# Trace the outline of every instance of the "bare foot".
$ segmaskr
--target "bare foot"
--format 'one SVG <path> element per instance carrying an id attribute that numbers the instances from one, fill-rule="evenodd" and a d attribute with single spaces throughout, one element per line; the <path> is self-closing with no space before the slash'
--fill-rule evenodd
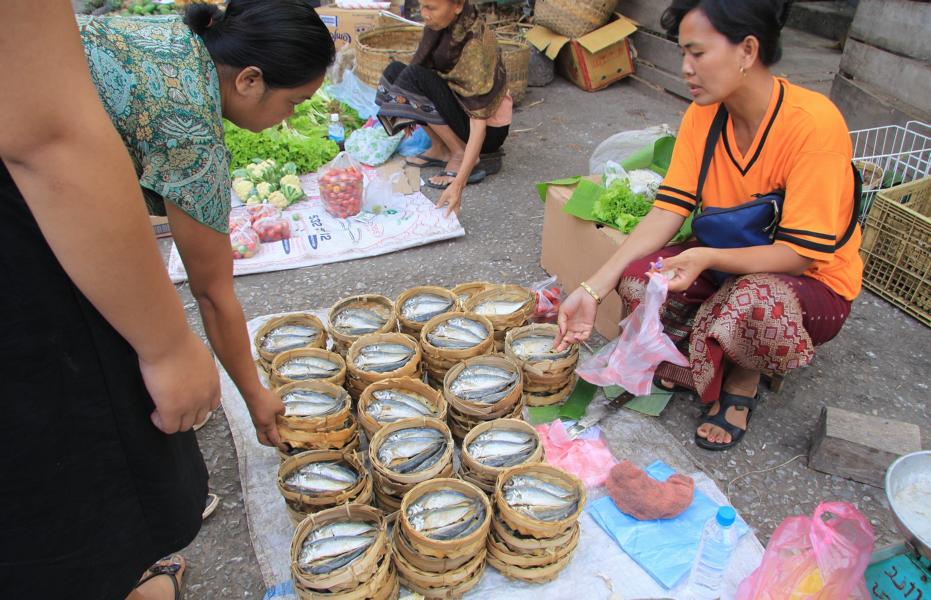
<path id="1" fill-rule="evenodd" d="M 181 589 L 181 584 L 186 565 L 184 558 L 179 555 L 173 555 L 156 563 L 150 569 L 162 567 L 168 572 L 152 576 L 151 570 L 147 571 L 139 580 L 145 582 L 140 584 L 128 595 L 127 600 L 175 600 L 175 586 L 170 578 L 174 577 L 177 583 L 177 589 Z"/>
<path id="2" fill-rule="evenodd" d="M 442 161 L 450 161 L 451 155 L 446 149 L 437 149 L 435 145 L 418 156 L 413 156 L 406 159 L 406 162 L 414 166 L 422 167 L 426 165 L 428 161 L 424 159 L 430 159 Z"/>
<path id="3" fill-rule="evenodd" d="M 453 154 L 448 159 L 445 172 L 450 173 L 457 173 L 461 167 L 464 156 L 460 154 L 460 155 Z M 436 185 L 450 185 L 456 178 L 445 175 L 437 175 L 428 179 Z"/>

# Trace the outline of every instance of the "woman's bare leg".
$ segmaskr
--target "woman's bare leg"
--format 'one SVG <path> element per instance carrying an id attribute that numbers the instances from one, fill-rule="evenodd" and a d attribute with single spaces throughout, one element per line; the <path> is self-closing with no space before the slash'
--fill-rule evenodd
<path id="1" fill-rule="evenodd" d="M 465 151 L 466 142 L 460 139 L 456 133 L 447 125 L 429 125 L 427 129 L 432 140 L 435 134 L 448 151 L 448 155 L 443 159 L 447 160 L 446 171 L 451 172 L 457 172 L 461 166 Z M 453 178 L 442 176 L 436 176 L 429 179 L 434 183 L 440 185 L 446 183 L 451 183 Z"/>

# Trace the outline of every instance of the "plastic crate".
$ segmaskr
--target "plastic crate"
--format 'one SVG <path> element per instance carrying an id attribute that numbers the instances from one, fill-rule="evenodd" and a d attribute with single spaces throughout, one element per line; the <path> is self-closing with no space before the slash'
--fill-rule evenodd
<path id="1" fill-rule="evenodd" d="M 879 191 L 864 226 L 861 254 L 865 264 L 864 275 L 864 285 L 918 319 L 927 326 L 931 326 L 931 176 L 920 180 Z"/>

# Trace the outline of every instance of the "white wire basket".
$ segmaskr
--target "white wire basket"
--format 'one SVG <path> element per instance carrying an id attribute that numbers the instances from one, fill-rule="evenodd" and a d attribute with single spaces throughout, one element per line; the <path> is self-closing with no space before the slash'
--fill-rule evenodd
<path id="1" fill-rule="evenodd" d="M 915 181 L 931 174 L 931 125 L 918 121 L 910 121 L 904 126 L 894 125 L 851 131 L 854 162 L 860 170 L 864 181 L 862 199 L 861 222 L 865 220 L 877 192 L 881 189 Z"/>

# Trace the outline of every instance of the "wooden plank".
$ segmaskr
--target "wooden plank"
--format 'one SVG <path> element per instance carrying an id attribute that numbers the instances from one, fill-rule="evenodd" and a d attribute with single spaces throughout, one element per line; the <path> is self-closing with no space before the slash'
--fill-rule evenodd
<path id="1" fill-rule="evenodd" d="M 643 30 L 638 30 L 631 38 L 637 53 L 637 58 L 645 61 L 660 69 L 672 74 L 680 73 L 682 65 L 682 54 L 678 44 L 653 33 Z"/>
<path id="2" fill-rule="evenodd" d="M 931 19 L 931 3 L 912 0 L 860 0 L 850 32 L 849 37 L 903 56 L 926 62 L 931 62 Z"/>
<path id="3" fill-rule="evenodd" d="M 850 130 L 855 130 L 890 125 L 904 125 L 911 120 L 931 122 L 931 109 L 920 110 L 900 102 L 895 98 L 883 94 L 864 83 L 855 81 L 839 73 L 835 78 L 830 93 L 831 98 L 841 111 Z"/>
<path id="4" fill-rule="evenodd" d="M 620 0 L 616 9 L 616 11 L 635 21 L 643 28 L 656 32 L 664 32 L 660 20 L 663 13 L 668 6 L 668 2 L 653 0 Z"/>
<path id="5" fill-rule="evenodd" d="M 882 488 L 886 469 L 898 456 L 921 450 L 920 428 L 916 425 L 852 412 L 833 407 L 824 407 L 822 411 L 809 453 L 809 468 Z"/>
<path id="6" fill-rule="evenodd" d="M 882 92 L 898 98 L 902 102 L 917 107 L 931 107 L 931 67 L 924 63 L 911 59 L 905 58 L 849 38 L 840 66 L 841 71 L 855 80 L 866 83 Z"/>
<path id="7" fill-rule="evenodd" d="M 666 90 L 667 91 L 688 101 L 692 101 L 692 97 L 689 92 L 687 86 L 682 78 L 662 70 L 644 61 L 638 61 L 634 77 L 642 80 Z"/>

